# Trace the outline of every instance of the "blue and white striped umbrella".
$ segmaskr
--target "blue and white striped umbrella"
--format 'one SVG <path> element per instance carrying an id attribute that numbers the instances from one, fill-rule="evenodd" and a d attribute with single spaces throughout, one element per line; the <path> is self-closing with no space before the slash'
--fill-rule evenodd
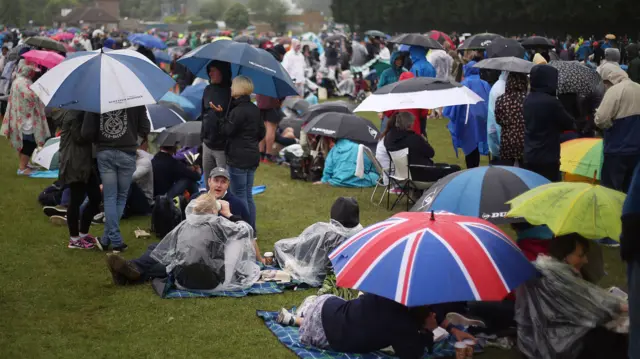
<path id="1" fill-rule="evenodd" d="M 112 50 L 106 49 L 75 53 L 66 60 L 50 70 L 32 85 L 32 89 L 47 107 L 56 107 L 98 113 L 104 113 L 117 110 L 156 103 L 169 89 L 176 85 L 172 78 L 144 56 L 133 50 Z"/>

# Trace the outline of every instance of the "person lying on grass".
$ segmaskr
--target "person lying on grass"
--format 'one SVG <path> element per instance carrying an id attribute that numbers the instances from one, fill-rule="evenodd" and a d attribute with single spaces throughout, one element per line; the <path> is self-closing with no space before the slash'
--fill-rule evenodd
<path id="1" fill-rule="evenodd" d="M 187 219 L 180 224 L 158 244 L 151 245 L 140 258 L 128 261 L 117 255 L 109 255 L 106 260 L 115 285 L 138 284 L 154 278 L 162 278 L 172 274 L 178 287 L 182 289 L 207 290 L 236 290 L 250 287 L 259 278 L 259 267 L 256 263 L 256 255 L 253 243 L 253 229 L 239 217 L 231 214 L 228 201 L 216 200 L 213 194 L 207 192 L 191 202 L 187 208 Z"/>

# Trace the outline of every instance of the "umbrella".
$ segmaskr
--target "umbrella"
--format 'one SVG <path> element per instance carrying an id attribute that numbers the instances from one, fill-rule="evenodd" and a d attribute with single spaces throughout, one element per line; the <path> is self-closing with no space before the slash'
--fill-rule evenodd
<path id="1" fill-rule="evenodd" d="M 500 301 L 521 284 L 536 276 L 537 272 L 512 240 L 496 226 L 481 219 L 444 213 L 400 213 L 390 218 L 366 228 L 345 241 L 329 255 L 335 271 L 338 286 L 356 289 L 384 297 L 410 307 L 441 303 L 468 301 Z"/>
<path id="2" fill-rule="evenodd" d="M 217 60 L 231 63 L 232 76 L 244 75 L 252 79 L 255 93 L 272 97 L 280 98 L 299 95 L 288 73 L 276 59 L 268 52 L 262 49 L 255 48 L 250 45 L 227 40 L 220 40 L 209 44 L 203 45 L 183 56 L 178 62 L 184 65 L 195 75 L 205 79 L 209 78 L 206 67 L 213 60 Z"/>
<path id="3" fill-rule="evenodd" d="M 342 34 L 335 34 L 333 35 L 328 37 L 324 39 L 325 44 L 327 42 L 343 41 L 347 40 L 347 39 L 346 35 Z"/>
<path id="4" fill-rule="evenodd" d="M 59 157 L 60 137 L 55 137 L 50 139 L 46 142 L 42 148 L 35 153 L 33 158 L 33 162 L 49 170 L 54 170 L 59 168 Z"/>
<path id="5" fill-rule="evenodd" d="M 530 223 L 534 225 L 547 225 L 556 236 L 576 233 L 586 238 L 592 239 L 611 238 L 618 241 L 621 231 L 621 220 L 622 208 L 626 195 L 620 192 L 597 185 L 593 185 L 586 183 L 563 182 L 544 185 L 527 192 L 509 201 L 511 208 L 507 216 L 523 217 Z"/>
<path id="6" fill-rule="evenodd" d="M 207 83 L 200 83 L 196 85 L 187 86 L 180 95 L 181 96 L 187 99 L 195 106 L 198 117 L 202 112 L 202 104 L 204 92 L 206 87 L 207 87 Z"/>
<path id="7" fill-rule="evenodd" d="M 348 139 L 358 143 L 369 144 L 374 144 L 377 142 L 378 130 L 372 122 L 357 115 L 333 112 L 327 112 L 316 117 L 303 126 L 303 130 L 308 134 L 325 136 L 337 139 Z"/>
<path id="8" fill-rule="evenodd" d="M 23 53 L 25 53 L 30 50 L 30 46 L 26 44 L 21 44 L 11 49 L 11 50 L 7 55 L 7 61 L 17 61 L 20 57 L 20 53 L 26 48 Z"/>
<path id="9" fill-rule="evenodd" d="M 527 38 L 521 43 L 523 47 L 528 48 L 553 48 L 554 46 L 553 42 L 547 38 L 546 37 L 538 36 L 532 36 Z"/>
<path id="10" fill-rule="evenodd" d="M 146 105 L 147 115 L 151 125 L 151 132 L 161 132 L 168 128 L 184 123 L 187 120 L 179 114 L 168 107 L 160 104 L 153 104 L 149 105 Z"/>
<path id="11" fill-rule="evenodd" d="M 327 102 L 310 106 L 304 113 L 301 119 L 304 123 L 308 122 L 313 119 L 317 116 L 324 113 L 331 112 L 343 113 L 348 114 L 352 114 L 355 107 L 355 105 L 345 101 L 333 101 L 331 102 Z"/>
<path id="12" fill-rule="evenodd" d="M 195 119 L 201 114 L 197 110 L 196 106 L 188 99 L 185 97 L 174 93 L 169 91 L 165 93 L 166 94 L 159 99 L 160 102 L 164 102 L 173 103 L 181 107 L 188 115 L 190 119 Z"/>
<path id="13" fill-rule="evenodd" d="M 52 39 L 46 37 L 40 36 L 29 37 L 25 42 L 25 44 L 35 47 L 43 49 L 47 49 L 57 51 L 62 53 L 66 53 L 66 50 L 62 43 Z"/>
<path id="14" fill-rule="evenodd" d="M 491 166 L 470 169 L 453 173 L 441 179 L 423 194 L 413 207 L 411 212 L 440 211 L 445 211 L 461 215 L 481 218 L 497 225 L 509 223 L 522 222 L 522 218 L 505 218 L 506 214 L 510 209 L 506 202 L 527 191 L 538 186 L 549 183 L 547 179 L 533 172 L 514 167 Z"/>
<path id="15" fill-rule="evenodd" d="M 465 40 L 463 44 L 459 46 L 458 50 L 486 50 L 496 39 L 503 38 L 501 35 L 490 33 L 482 33 L 480 34 L 476 34 Z"/>
<path id="16" fill-rule="evenodd" d="M 30 30 L 25 30 L 21 32 L 21 33 L 23 37 L 31 37 L 36 36 L 40 33 L 39 32 Z"/>
<path id="17" fill-rule="evenodd" d="M 175 103 L 163 101 L 161 101 L 157 104 L 159 104 L 170 109 L 174 112 L 178 114 L 179 116 L 187 121 L 191 121 L 195 120 L 193 119 L 187 114 L 182 107 Z"/>
<path id="18" fill-rule="evenodd" d="M 296 97 L 290 96 L 292 97 L 288 97 L 282 102 L 282 106 L 286 107 L 292 110 L 297 111 L 300 113 L 304 113 L 307 109 L 308 110 L 311 105 L 305 100 L 298 97 Z"/>
<path id="19" fill-rule="evenodd" d="M 172 46 L 174 47 L 169 47 L 168 50 L 169 55 L 173 57 L 175 55 L 177 55 L 179 57 L 180 57 L 186 53 L 189 48 L 185 46 Z"/>
<path id="20" fill-rule="evenodd" d="M 578 62 L 560 61 L 552 61 L 548 64 L 558 70 L 558 94 L 573 93 L 587 95 L 593 92 L 602 84 L 602 80 L 599 74 L 594 70 Z"/>
<path id="21" fill-rule="evenodd" d="M 48 69 L 51 69 L 66 59 L 61 55 L 57 53 L 49 51 L 37 50 L 31 50 L 21 55 L 26 59 L 36 64 L 43 66 Z"/>
<path id="22" fill-rule="evenodd" d="M 57 107 L 97 113 L 101 113 L 133 107 L 156 103 L 175 83 L 172 78 L 141 54 L 131 50 L 115 50 L 104 49 L 92 51 L 77 52 L 47 72 L 36 82 L 31 87 L 47 107 Z"/>
<path id="23" fill-rule="evenodd" d="M 471 104 L 475 104 L 484 100 L 471 90 L 461 84 L 447 80 L 431 78 L 420 77 L 406 80 L 387 85 L 379 89 L 363 101 L 355 110 L 355 112 L 382 112 L 392 110 L 415 109 L 432 109 L 449 106 Z"/>
<path id="24" fill-rule="evenodd" d="M 127 37 L 129 41 L 134 44 L 141 45 L 148 48 L 162 49 L 166 49 L 167 45 L 159 38 L 155 36 L 147 34 L 132 34 Z"/>
<path id="25" fill-rule="evenodd" d="M 300 132 L 302 128 L 303 124 L 303 120 L 295 116 L 289 116 L 291 117 L 284 118 L 279 124 L 279 128 L 283 130 L 284 130 L 289 127 L 291 127 L 294 131 L 296 138 L 300 138 Z"/>
<path id="26" fill-rule="evenodd" d="M 528 74 L 531 70 L 535 63 L 519 58 L 515 57 L 499 57 L 495 58 L 485 59 L 475 64 L 474 67 L 484 69 L 490 69 L 504 71 L 523 73 Z"/>
<path id="27" fill-rule="evenodd" d="M 603 161 L 603 140 L 596 138 L 583 138 L 565 142 L 561 144 L 561 165 L 560 170 L 567 173 L 583 176 L 589 178 L 594 178 L 600 181 Z"/>
<path id="28" fill-rule="evenodd" d="M 158 146 L 174 146 L 179 145 L 183 147 L 195 147 L 200 146 L 202 142 L 200 137 L 202 122 L 200 121 L 190 121 L 172 127 L 159 134 L 155 141 Z"/>
<path id="29" fill-rule="evenodd" d="M 252 36 L 243 35 L 239 35 L 232 39 L 234 41 L 242 43 L 246 43 L 251 45 L 255 43 L 255 38 Z"/>
<path id="30" fill-rule="evenodd" d="M 455 44 L 450 37 L 446 34 L 440 31 L 434 30 L 433 30 L 426 34 L 428 36 L 436 41 L 441 44 L 444 45 L 445 42 L 449 43 L 451 47 L 451 49 L 455 49 L 456 48 Z"/>
<path id="31" fill-rule="evenodd" d="M 82 31 L 78 28 L 74 27 L 70 27 L 66 29 L 68 33 L 69 32 L 74 34 Z"/>
<path id="32" fill-rule="evenodd" d="M 386 34 L 380 31 L 376 30 L 368 30 L 370 31 L 366 31 L 364 34 L 371 37 L 375 37 L 386 38 Z"/>
<path id="33" fill-rule="evenodd" d="M 154 50 L 153 53 L 155 57 L 157 65 L 164 63 L 169 64 L 173 61 L 169 53 L 164 51 L 158 50 Z"/>
<path id="34" fill-rule="evenodd" d="M 68 32 L 61 32 L 52 36 L 52 39 L 59 41 L 64 40 L 70 40 L 74 38 L 76 36 L 72 33 Z"/>
<path id="35" fill-rule="evenodd" d="M 399 44 L 418 46 L 423 47 L 429 49 L 437 49 L 444 50 L 444 48 L 435 40 L 429 37 L 420 34 L 414 33 L 409 34 L 404 34 L 396 36 L 390 39 L 389 42 Z"/>
<path id="36" fill-rule="evenodd" d="M 511 57 L 524 58 L 525 54 L 525 49 L 517 40 L 505 38 L 496 38 L 487 48 L 487 54 L 489 58 L 504 57 Z"/>

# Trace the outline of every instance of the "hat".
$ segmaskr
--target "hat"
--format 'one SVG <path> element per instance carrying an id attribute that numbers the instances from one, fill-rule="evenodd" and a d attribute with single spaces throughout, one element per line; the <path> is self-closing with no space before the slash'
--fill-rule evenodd
<path id="1" fill-rule="evenodd" d="M 342 224 L 345 228 L 354 228 L 360 223 L 358 202 L 355 198 L 345 197 L 339 197 L 332 206 L 331 211 L 331 219 L 335 220 Z"/>
<path id="2" fill-rule="evenodd" d="M 216 167 L 210 172 L 209 177 L 210 178 L 220 177 L 224 177 L 228 180 L 230 180 L 230 176 L 228 171 L 225 169 L 221 167 Z"/>

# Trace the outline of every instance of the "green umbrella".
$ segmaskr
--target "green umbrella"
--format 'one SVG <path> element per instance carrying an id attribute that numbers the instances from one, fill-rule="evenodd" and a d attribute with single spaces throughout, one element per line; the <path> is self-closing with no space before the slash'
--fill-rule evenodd
<path id="1" fill-rule="evenodd" d="M 59 168 L 59 147 L 60 137 L 55 137 L 48 140 L 41 149 L 38 150 L 33 156 L 33 162 L 49 170 L 54 170 Z"/>
<path id="2" fill-rule="evenodd" d="M 39 48 L 52 50 L 64 53 L 68 52 L 63 45 L 63 44 L 59 42 L 49 38 L 41 36 L 35 36 L 29 38 L 24 42 L 27 44 Z"/>

